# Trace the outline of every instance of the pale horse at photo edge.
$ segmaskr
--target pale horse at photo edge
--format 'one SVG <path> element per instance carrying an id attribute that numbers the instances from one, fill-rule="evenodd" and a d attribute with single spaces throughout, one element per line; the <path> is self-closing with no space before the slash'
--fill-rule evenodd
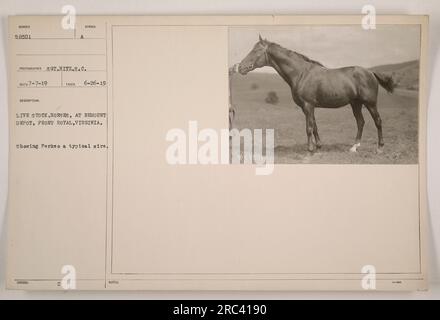
<path id="1" fill-rule="evenodd" d="M 229 127 L 230 131 L 232 128 L 232 124 L 235 117 L 235 113 L 236 113 L 234 104 L 232 102 L 232 91 L 231 80 L 232 76 L 236 73 L 238 73 L 239 63 L 237 63 L 230 67 L 228 71 L 229 77 Z"/>

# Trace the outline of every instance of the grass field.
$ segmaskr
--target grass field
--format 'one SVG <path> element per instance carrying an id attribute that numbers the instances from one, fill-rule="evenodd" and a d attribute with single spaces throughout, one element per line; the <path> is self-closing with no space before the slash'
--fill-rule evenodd
<path id="1" fill-rule="evenodd" d="M 305 118 L 300 108 L 293 103 L 289 86 L 276 74 L 253 73 L 243 76 L 236 73 L 232 78 L 232 99 L 236 112 L 232 127 L 239 129 L 247 128 L 252 129 L 275 128 L 275 163 L 303 163 L 354 164 L 413 164 L 418 162 L 418 91 L 402 89 L 398 89 L 392 94 L 387 93 L 381 87 L 378 102 L 378 109 L 383 121 L 383 132 L 385 144 L 383 153 L 377 155 L 377 131 L 373 121 L 367 110 L 363 108 L 365 124 L 361 146 L 356 154 L 348 151 L 354 142 L 357 129 L 355 120 L 350 105 L 337 109 L 315 109 L 315 115 L 323 147 L 312 155 L 307 150 L 306 141 Z M 279 99 L 277 104 L 267 104 L 265 100 L 269 91 L 275 91 Z"/>

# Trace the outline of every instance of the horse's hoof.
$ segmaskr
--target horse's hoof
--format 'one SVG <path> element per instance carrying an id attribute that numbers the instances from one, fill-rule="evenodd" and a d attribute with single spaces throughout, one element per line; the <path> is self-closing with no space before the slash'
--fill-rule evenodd
<path id="1" fill-rule="evenodd" d="M 360 143 L 356 143 L 358 144 L 354 144 L 350 149 L 350 152 L 354 152 L 353 153 L 357 152 L 357 148 L 360 147 Z"/>
<path id="2" fill-rule="evenodd" d="M 321 149 L 322 145 L 321 144 L 317 144 L 316 147 L 317 149 Z"/>
<path id="3" fill-rule="evenodd" d="M 376 151 L 377 154 L 381 154 L 385 151 L 383 151 L 383 147 L 378 147 Z"/>

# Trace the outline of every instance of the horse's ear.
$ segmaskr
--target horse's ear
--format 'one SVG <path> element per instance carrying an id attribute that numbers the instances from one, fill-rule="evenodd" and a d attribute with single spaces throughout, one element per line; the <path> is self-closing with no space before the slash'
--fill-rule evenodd
<path id="1" fill-rule="evenodd" d="M 262 39 L 261 34 L 259 34 L 259 40 L 262 44 L 264 42 L 263 37 Z"/>

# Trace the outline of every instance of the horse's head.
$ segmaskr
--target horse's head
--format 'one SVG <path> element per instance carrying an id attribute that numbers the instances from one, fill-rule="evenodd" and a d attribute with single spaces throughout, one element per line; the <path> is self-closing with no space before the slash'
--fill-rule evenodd
<path id="1" fill-rule="evenodd" d="M 268 61 L 267 50 L 269 43 L 267 40 L 263 40 L 260 34 L 258 43 L 256 43 L 251 51 L 239 64 L 238 70 L 242 75 L 246 75 L 249 72 L 257 68 L 260 68 L 267 65 Z"/>

